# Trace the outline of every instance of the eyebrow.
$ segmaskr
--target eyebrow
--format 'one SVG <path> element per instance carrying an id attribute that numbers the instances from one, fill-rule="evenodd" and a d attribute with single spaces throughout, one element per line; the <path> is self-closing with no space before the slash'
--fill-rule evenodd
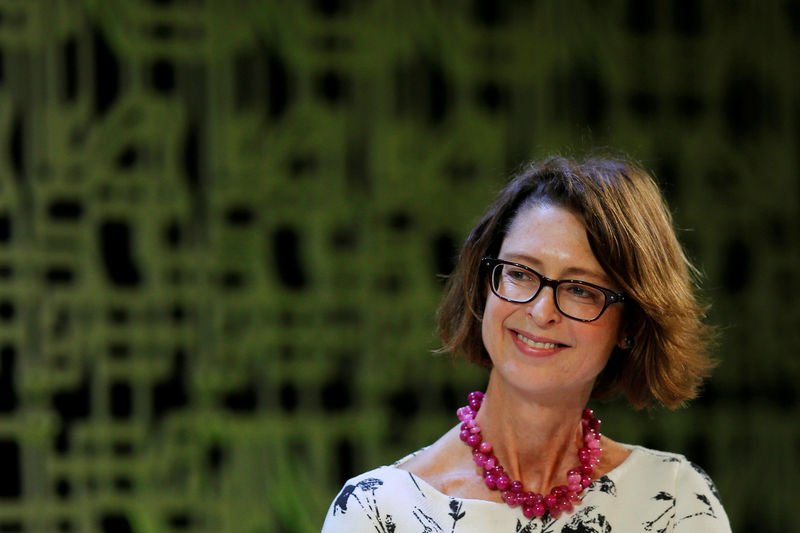
<path id="1" fill-rule="evenodd" d="M 600 281 L 601 284 L 609 284 L 611 281 L 604 272 L 576 267 L 568 267 L 561 275 L 566 276 L 558 279 L 574 279 L 579 280 L 583 277 L 590 277 Z M 509 260 L 523 264 L 530 264 L 534 265 L 534 269 L 542 267 L 542 262 L 533 257 L 525 254 L 510 253 L 507 260 Z"/>

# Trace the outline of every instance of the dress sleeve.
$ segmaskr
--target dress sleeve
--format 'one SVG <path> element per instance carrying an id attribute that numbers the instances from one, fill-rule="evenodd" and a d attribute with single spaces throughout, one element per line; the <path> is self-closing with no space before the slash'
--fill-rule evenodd
<path id="1" fill-rule="evenodd" d="M 731 533 L 731 529 L 727 515 L 722 505 L 719 494 L 711 478 L 698 466 L 688 461 L 683 464 L 678 473 L 676 481 L 675 520 L 674 533 Z"/>
<path id="2" fill-rule="evenodd" d="M 345 533 L 349 532 L 360 533 L 373 532 L 374 528 L 364 514 L 354 510 L 351 512 L 342 512 L 336 509 L 334 502 L 331 506 L 325 518 L 321 532 L 324 533 Z"/>
<path id="3" fill-rule="evenodd" d="M 350 481 L 343 487 L 330 506 L 322 528 L 322 533 L 373 533 L 377 531 L 393 531 L 392 517 L 385 514 L 384 506 L 381 498 L 383 481 L 377 478 L 368 478 L 357 481 Z"/>

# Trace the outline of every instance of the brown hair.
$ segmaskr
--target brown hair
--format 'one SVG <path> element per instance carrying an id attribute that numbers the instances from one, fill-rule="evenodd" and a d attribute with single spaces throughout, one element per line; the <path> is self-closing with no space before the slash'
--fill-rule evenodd
<path id="1" fill-rule="evenodd" d="M 576 161 L 559 156 L 525 165 L 502 191 L 468 236 L 446 288 L 438 313 L 438 328 L 444 351 L 459 354 L 475 364 L 490 368 L 491 361 L 483 343 L 480 323 L 488 292 L 487 280 L 480 266 L 481 257 L 497 257 L 506 233 L 517 214 L 531 205 L 543 203 L 566 208 L 582 217 L 592 251 L 608 275 L 626 295 L 622 328 L 635 341 L 630 349 L 615 347 L 606 366 L 595 383 L 593 398 L 602 398 L 623 392 L 633 407 L 642 408 L 658 402 L 672 409 L 696 396 L 700 385 L 714 365 L 708 353 L 712 330 L 702 322 L 705 310 L 696 299 L 693 282 L 696 271 L 687 259 L 676 237 L 671 216 L 655 182 L 642 168 L 626 160 L 594 157 Z"/>

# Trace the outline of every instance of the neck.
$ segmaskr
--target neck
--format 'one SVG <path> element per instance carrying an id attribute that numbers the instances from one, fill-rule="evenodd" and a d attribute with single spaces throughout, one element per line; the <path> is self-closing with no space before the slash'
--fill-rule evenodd
<path id="1" fill-rule="evenodd" d="M 478 414 L 478 420 L 485 438 L 494 445 L 495 454 L 512 478 L 521 480 L 526 489 L 547 493 L 552 486 L 564 484 L 564 472 L 579 465 L 576 452 L 583 444 L 583 434 L 580 422 L 582 411 L 588 400 L 589 393 L 577 395 L 572 394 L 560 395 L 556 401 L 538 398 L 504 385 L 500 385 L 492 372 L 483 404 Z"/>

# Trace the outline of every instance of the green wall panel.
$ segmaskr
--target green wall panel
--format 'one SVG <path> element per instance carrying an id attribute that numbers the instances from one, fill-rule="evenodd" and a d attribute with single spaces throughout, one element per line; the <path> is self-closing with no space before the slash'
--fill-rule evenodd
<path id="1" fill-rule="evenodd" d="M 708 319 L 721 328 L 720 365 L 702 398 L 685 411 L 636 413 L 618 402 L 597 406 L 610 437 L 685 453 L 713 474 L 736 531 L 792 531 L 793 482 L 800 477 L 799 405 L 800 227 L 798 53 L 800 12 L 796 2 L 640 0 L 612 1 L 442 1 L 0 0 L 0 532 L 302 532 L 319 530 L 327 506 L 345 478 L 424 446 L 455 423 L 454 410 L 468 390 L 484 385 L 484 373 L 435 354 L 434 315 L 444 276 L 472 223 L 515 167 L 528 158 L 598 147 L 624 151 L 653 171 L 669 198 L 684 243 L 704 274 L 704 296 L 715 304 Z"/>

